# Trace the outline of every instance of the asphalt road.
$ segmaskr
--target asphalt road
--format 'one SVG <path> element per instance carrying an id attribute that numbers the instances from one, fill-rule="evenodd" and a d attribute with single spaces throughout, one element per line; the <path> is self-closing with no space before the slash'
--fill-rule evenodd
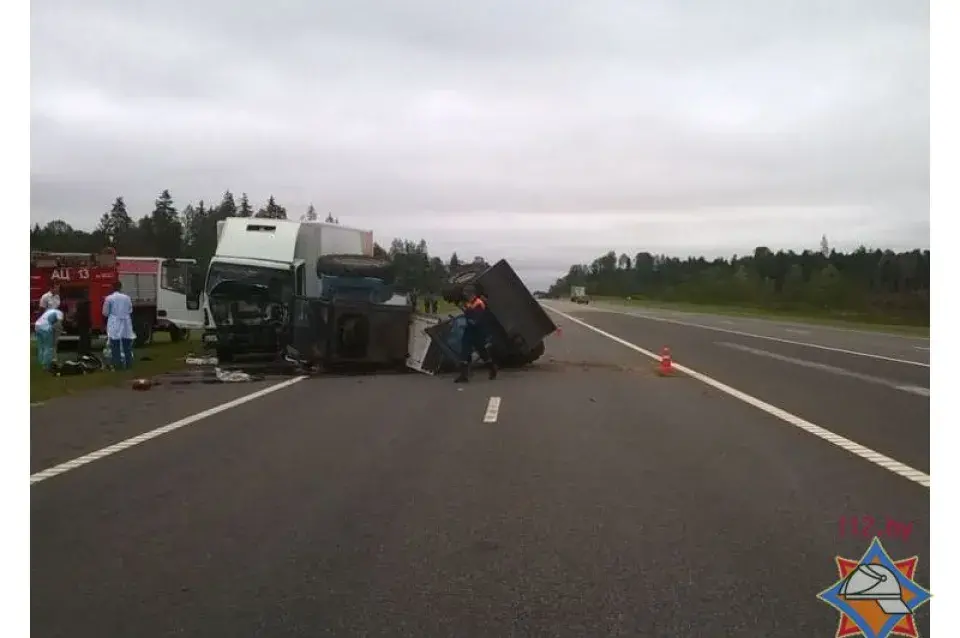
<path id="1" fill-rule="evenodd" d="M 569 309 L 613 311 L 643 317 L 665 323 L 687 327 L 697 326 L 721 334 L 745 333 L 771 341 L 788 342 L 801 342 L 808 345 L 815 345 L 822 349 L 844 350 L 848 353 L 870 354 L 873 359 L 894 359 L 929 364 L 930 339 L 922 337 L 865 330 L 850 329 L 845 327 L 783 321 L 745 316 L 714 315 L 653 308 L 648 308 L 601 302 L 584 307 L 560 301 L 560 305 Z"/>
<path id="2" fill-rule="evenodd" d="M 416 374 L 353 378 L 309 378 L 32 485 L 31 612 L 33 635 L 46 637 L 159 636 L 574 636 L 831 636 L 839 616 L 815 595 L 837 580 L 834 556 L 861 557 L 869 540 L 839 533 L 841 516 L 865 516 L 914 523 L 910 537 L 883 539 L 893 558 L 920 556 L 916 581 L 927 583 L 929 546 L 929 490 L 688 376 L 658 377 L 652 360 L 567 319 L 557 318 L 563 334 L 550 338 L 547 355 L 535 369 L 505 372 L 493 383 L 480 374 L 466 387 Z M 929 467 L 928 398 L 867 379 L 875 377 L 924 387 L 926 368 L 633 317 L 586 310 L 578 317 L 648 350 L 670 345 L 677 361 L 923 471 Z M 262 388 L 258 385 L 160 387 L 148 393 L 121 391 L 33 408 L 33 473 Z M 871 375 L 851 376 L 724 345 L 728 343 Z M 922 635 L 930 633 L 926 606 L 916 615 Z"/>

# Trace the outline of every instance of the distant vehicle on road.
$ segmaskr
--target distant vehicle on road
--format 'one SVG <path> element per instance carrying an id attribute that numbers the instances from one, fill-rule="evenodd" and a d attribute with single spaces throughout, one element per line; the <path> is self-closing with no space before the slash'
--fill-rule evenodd
<path id="1" fill-rule="evenodd" d="M 589 299 L 587 295 L 585 286 L 572 286 L 571 288 L 570 299 L 572 302 L 580 304 L 589 304 Z"/>

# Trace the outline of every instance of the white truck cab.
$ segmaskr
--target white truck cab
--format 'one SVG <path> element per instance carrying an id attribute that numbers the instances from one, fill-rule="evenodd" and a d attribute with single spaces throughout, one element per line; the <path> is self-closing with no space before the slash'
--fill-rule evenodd
<path id="1" fill-rule="evenodd" d="M 234 217 L 218 222 L 218 240 L 216 252 L 209 265 L 202 293 L 202 301 L 205 344 L 216 349 L 218 358 L 228 360 L 235 353 L 272 351 L 276 346 L 271 340 L 275 324 L 282 321 L 283 305 L 293 296 L 319 296 L 320 278 L 312 265 L 320 255 L 334 254 L 373 255 L 373 232 L 333 224 L 261 218 L 242 218 Z"/>

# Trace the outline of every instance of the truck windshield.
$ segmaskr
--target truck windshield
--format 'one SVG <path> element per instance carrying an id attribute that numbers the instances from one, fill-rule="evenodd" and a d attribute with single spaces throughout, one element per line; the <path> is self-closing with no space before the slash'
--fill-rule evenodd
<path id="1" fill-rule="evenodd" d="M 277 315 L 275 306 L 288 304 L 292 297 L 294 280 L 291 272 L 286 269 L 216 262 L 212 262 L 208 272 L 205 289 L 214 321 L 218 324 L 256 324 L 268 322 Z"/>

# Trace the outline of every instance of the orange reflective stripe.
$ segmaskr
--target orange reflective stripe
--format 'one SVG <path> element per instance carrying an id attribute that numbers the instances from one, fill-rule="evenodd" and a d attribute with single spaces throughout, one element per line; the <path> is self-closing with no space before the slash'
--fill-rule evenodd
<path id="1" fill-rule="evenodd" d="M 478 297 L 472 301 L 468 302 L 467 307 L 471 309 L 481 309 L 485 308 L 485 304 L 484 304 L 483 300 Z"/>

